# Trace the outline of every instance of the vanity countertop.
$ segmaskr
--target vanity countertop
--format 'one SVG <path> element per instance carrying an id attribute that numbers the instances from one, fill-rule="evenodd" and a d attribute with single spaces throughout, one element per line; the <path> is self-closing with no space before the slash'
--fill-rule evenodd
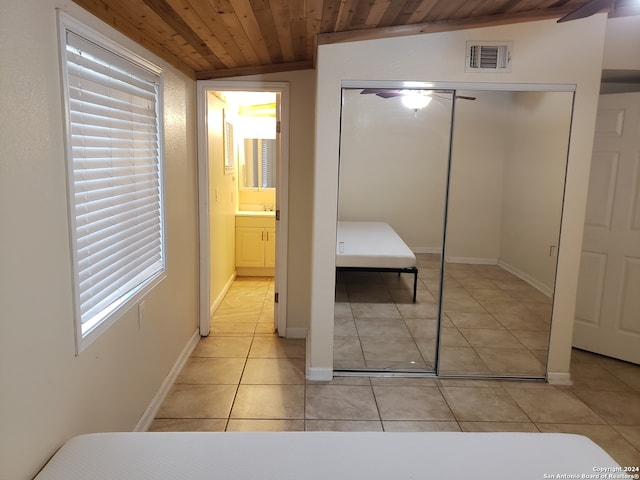
<path id="1" fill-rule="evenodd" d="M 245 211 L 239 210 L 237 211 L 236 212 L 236 216 L 248 216 L 269 217 L 274 217 L 275 215 L 275 211 Z"/>

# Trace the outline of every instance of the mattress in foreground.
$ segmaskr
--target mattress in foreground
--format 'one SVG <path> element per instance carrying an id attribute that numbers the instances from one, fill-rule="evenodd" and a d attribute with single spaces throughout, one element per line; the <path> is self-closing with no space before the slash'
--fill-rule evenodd
<path id="1" fill-rule="evenodd" d="M 414 254 L 392 227 L 386 223 L 380 222 L 361 222 L 339 221 L 337 225 L 336 266 L 341 267 L 376 268 L 409 268 L 415 266 L 416 258 Z"/>
<path id="2" fill-rule="evenodd" d="M 586 477 L 619 468 L 612 458 L 588 438 L 579 435 L 550 433 L 378 432 L 147 432 L 143 433 L 107 433 L 83 435 L 69 440 L 46 465 L 35 480 L 217 480 L 247 480 L 251 479 L 272 480 L 330 480 L 449 479 L 484 479 L 605 478 L 609 477 Z"/>

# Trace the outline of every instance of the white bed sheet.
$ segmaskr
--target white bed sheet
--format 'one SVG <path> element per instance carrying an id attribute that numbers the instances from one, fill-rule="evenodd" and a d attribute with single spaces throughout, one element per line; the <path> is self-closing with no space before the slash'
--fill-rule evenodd
<path id="1" fill-rule="evenodd" d="M 573 474 L 595 474 L 594 469 L 614 468 L 618 466 L 603 450 L 586 437 L 571 434 L 531 433 L 410 432 L 404 433 L 376 432 L 182 432 L 108 433 L 83 435 L 72 439 L 63 446 L 34 480 L 250 480 L 320 480 L 461 479 L 465 478 L 502 480 L 551 478 L 543 475 Z"/>
<path id="2" fill-rule="evenodd" d="M 414 254 L 389 224 L 381 222 L 362 222 L 338 221 L 337 228 L 336 267 L 381 268 L 410 268 L 415 266 L 416 258 Z"/>

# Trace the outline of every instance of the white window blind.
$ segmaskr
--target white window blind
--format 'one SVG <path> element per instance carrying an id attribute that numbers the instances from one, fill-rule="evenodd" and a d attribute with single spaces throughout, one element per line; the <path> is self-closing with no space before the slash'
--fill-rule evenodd
<path id="1" fill-rule="evenodd" d="M 65 87 L 68 104 L 68 174 L 72 245 L 75 281 L 76 322 L 83 338 L 139 293 L 164 271 L 164 258 L 158 100 L 160 76 L 70 31 L 65 30 Z"/>
<path id="2" fill-rule="evenodd" d="M 269 159 L 268 145 L 266 140 L 262 140 L 261 145 L 261 165 L 262 169 L 260 186 L 265 189 L 268 185 L 268 181 Z"/>
<path id="3" fill-rule="evenodd" d="M 270 188 L 275 187 L 276 180 L 275 179 L 275 167 L 276 161 L 275 157 L 276 153 L 276 140 L 272 139 L 261 139 L 261 166 L 262 170 L 261 175 L 261 188 Z"/>

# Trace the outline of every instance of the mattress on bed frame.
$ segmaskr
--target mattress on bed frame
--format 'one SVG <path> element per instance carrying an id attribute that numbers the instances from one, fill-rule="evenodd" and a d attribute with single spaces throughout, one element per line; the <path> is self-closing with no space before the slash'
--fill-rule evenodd
<path id="1" fill-rule="evenodd" d="M 470 478 L 500 480 L 558 478 L 562 475 L 578 475 L 563 478 L 590 478 L 581 476 L 619 467 L 603 450 L 586 437 L 572 434 L 540 433 L 410 432 L 399 433 L 377 432 L 145 432 L 141 433 L 109 433 L 82 435 L 71 439 L 60 449 L 34 480 L 254 480 L 321 480 L 456 479 Z"/>
<path id="2" fill-rule="evenodd" d="M 415 267 L 416 259 L 414 254 L 391 226 L 383 222 L 363 222 L 339 221 L 337 225 L 336 266 L 341 267 L 376 268 L 385 268 L 398 269 Z"/>

